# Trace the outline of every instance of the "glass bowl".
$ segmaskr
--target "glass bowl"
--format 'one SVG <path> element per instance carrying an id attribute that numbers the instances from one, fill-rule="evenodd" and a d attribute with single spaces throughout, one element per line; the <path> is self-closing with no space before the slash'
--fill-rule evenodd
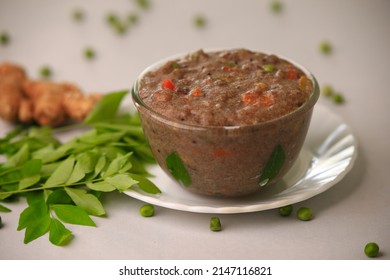
<path id="1" fill-rule="evenodd" d="M 313 89 L 306 103 L 295 110 L 281 117 L 253 125 L 219 126 L 204 126 L 193 124 L 188 124 L 173 120 L 155 111 L 145 104 L 138 94 L 140 83 L 145 74 L 158 68 L 173 59 L 183 57 L 183 53 L 155 63 L 148 67 L 139 75 L 132 88 L 132 99 L 140 115 L 144 132 L 149 142 L 152 152 L 161 168 L 172 178 L 177 181 L 187 190 L 196 193 L 216 197 L 237 197 L 257 193 L 263 188 L 270 188 L 287 173 L 294 163 L 298 156 L 305 140 L 314 107 L 319 97 L 319 86 L 314 76 L 305 68 L 289 59 L 279 56 L 299 69 L 313 82 Z"/>

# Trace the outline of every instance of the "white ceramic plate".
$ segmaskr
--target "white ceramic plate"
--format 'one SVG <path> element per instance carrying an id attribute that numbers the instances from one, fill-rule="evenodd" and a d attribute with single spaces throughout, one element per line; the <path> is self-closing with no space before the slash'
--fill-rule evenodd
<path id="1" fill-rule="evenodd" d="M 222 214 L 253 212 L 271 209 L 306 200 L 327 190 L 341 180 L 353 166 L 357 153 L 357 144 L 350 128 L 339 116 L 321 104 L 317 104 L 314 111 L 309 131 L 302 151 L 297 161 L 293 167 L 280 183 L 267 189 L 266 187 L 254 195 L 242 198 L 229 199 L 223 198 L 212 198 L 191 193 L 187 191 L 164 173 L 157 165 L 152 167 L 150 171 L 155 177 L 151 179 L 160 189 L 163 193 L 156 195 L 150 195 L 138 189 L 132 189 L 124 193 L 128 195 L 142 201 L 171 209 L 202 213 L 224 213 Z"/>

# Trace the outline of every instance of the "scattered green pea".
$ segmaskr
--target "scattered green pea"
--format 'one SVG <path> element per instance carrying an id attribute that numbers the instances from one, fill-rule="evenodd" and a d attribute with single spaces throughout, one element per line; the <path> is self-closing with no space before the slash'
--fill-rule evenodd
<path id="1" fill-rule="evenodd" d="M 219 218 L 217 217 L 211 217 L 210 222 L 210 230 L 213 231 L 220 231 L 222 230 L 222 226 Z"/>
<path id="2" fill-rule="evenodd" d="M 43 66 L 39 71 L 41 78 L 46 79 L 50 78 L 52 76 L 52 72 L 51 68 L 47 66 Z"/>
<path id="3" fill-rule="evenodd" d="M 141 216 L 146 217 L 150 217 L 154 216 L 155 211 L 154 210 L 154 206 L 150 204 L 146 204 L 140 207 L 140 212 Z"/>
<path id="4" fill-rule="evenodd" d="M 126 33 L 127 29 L 127 25 L 126 24 L 122 22 L 119 22 L 113 26 L 114 30 L 119 34 L 121 35 Z"/>
<path id="5" fill-rule="evenodd" d="M 321 89 L 322 94 L 327 97 L 332 97 L 334 94 L 334 90 L 332 86 L 327 84 L 328 85 L 324 85 Z"/>
<path id="6" fill-rule="evenodd" d="M 322 94 L 327 97 L 331 99 L 335 104 L 343 104 L 345 101 L 345 99 L 341 92 L 336 92 L 331 85 L 324 85 L 321 89 Z"/>
<path id="7" fill-rule="evenodd" d="M 134 24 L 138 23 L 139 19 L 139 15 L 137 13 L 133 12 L 132 12 L 128 14 L 127 20 L 130 25 L 134 25 Z"/>
<path id="8" fill-rule="evenodd" d="M 297 214 L 297 218 L 303 221 L 308 221 L 312 219 L 313 218 L 313 214 L 311 209 L 307 207 L 302 207 L 298 209 Z"/>
<path id="9" fill-rule="evenodd" d="M 206 26 L 207 22 L 206 18 L 202 15 L 196 15 L 193 19 L 194 25 L 198 28 L 204 28 Z"/>
<path id="10" fill-rule="evenodd" d="M 8 33 L 6 32 L 2 32 L 0 35 L 0 44 L 4 46 L 9 44 L 10 40 L 10 37 Z"/>
<path id="11" fill-rule="evenodd" d="M 116 33 L 121 35 L 126 33 L 127 30 L 130 24 L 129 19 L 126 21 L 127 20 L 123 20 L 114 13 L 109 13 L 111 14 L 108 14 L 106 19 L 109 25 L 109 27 L 113 29 Z"/>
<path id="12" fill-rule="evenodd" d="M 370 243 L 367 243 L 364 249 L 365 254 L 369 257 L 372 258 L 377 257 L 379 253 L 379 247 L 377 243 L 373 242 L 368 242 Z"/>
<path id="13" fill-rule="evenodd" d="M 336 93 L 333 95 L 333 99 L 334 103 L 339 104 L 345 103 L 344 102 L 345 100 L 343 95 L 340 93 Z"/>
<path id="14" fill-rule="evenodd" d="M 150 1 L 148 0 L 135 0 L 135 1 L 137 5 L 138 6 L 143 9 L 146 10 L 150 8 Z"/>
<path id="15" fill-rule="evenodd" d="M 276 70 L 277 68 L 275 65 L 271 64 L 265 64 L 267 65 L 263 65 L 262 67 L 264 71 L 268 72 L 272 72 Z"/>
<path id="16" fill-rule="evenodd" d="M 284 217 L 290 216 L 293 210 L 293 206 L 291 205 L 285 205 L 287 206 L 280 207 L 279 210 L 279 214 Z"/>
<path id="17" fill-rule="evenodd" d="M 110 13 L 106 16 L 106 20 L 109 25 L 114 25 L 118 23 L 120 21 L 118 16 L 114 13 Z"/>
<path id="18" fill-rule="evenodd" d="M 327 41 L 322 41 L 319 46 L 319 49 L 322 54 L 327 55 L 331 53 L 332 52 L 332 48 L 331 44 Z"/>
<path id="19" fill-rule="evenodd" d="M 91 60 L 95 58 L 96 54 L 94 50 L 95 49 L 90 48 L 92 47 L 87 47 L 89 48 L 84 49 L 84 55 L 86 59 Z"/>
<path id="20" fill-rule="evenodd" d="M 79 8 L 75 9 L 74 9 L 72 13 L 72 16 L 74 20 L 80 22 L 84 20 L 85 18 L 85 14 L 83 10 Z"/>
<path id="21" fill-rule="evenodd" d="M 270 4 L 270 8 L 273 13 L 280 13 L 283 9 L 283 5 L 281 1 L 277 0 L 272 0 Z"/>

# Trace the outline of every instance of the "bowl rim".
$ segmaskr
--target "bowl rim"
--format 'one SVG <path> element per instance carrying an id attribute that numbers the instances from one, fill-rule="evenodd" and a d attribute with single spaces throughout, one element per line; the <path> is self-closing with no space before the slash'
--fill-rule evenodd
<path id="1" fill-rule="evenodd" d="M 263 51 L 253 51 L 269 55 L 273 54 L 290 63 L 305 73 L 305 75 L 313 82 L 313 90 L 308 100 L 301 106 L 299 108 L 279 117 L 255 124 L 223 126 L 209 125 L 201 125 L 189 123 L 185 123 L 170 119 L 164 115 L 155 111 L 150 107 L 139 97 L 138 92 L 139 83 L 145 74 L 154 69 L 156 69 L 169 61 L 182 58 L 197 51 L 195 50 L 172 55 L 159 60 L 151 64 L 142 71 L 134 82 L 131 91 L 131 95 L 137 109 L 139 110 L 143 108 L 150 113 L 151 116 L 158 119 L 171 126 L 183 129 L 202 130 L 206 129 L 225 130 L 247 129 L 248 128 L 255 129 L 276 123 L 295 115 L 299 115 L 307 112 L 311 110 L 319 99 L 320 94 L 320 90 L 318 82 L 314 75 L 305 67 L 291 59 L 281 55 Z M 244 48 L 220 48 L 216 49 L 202 49 L 204 52 L 229 51 L 239 50 Z M 252 51 L 254 50 L 246 49 Z"/>

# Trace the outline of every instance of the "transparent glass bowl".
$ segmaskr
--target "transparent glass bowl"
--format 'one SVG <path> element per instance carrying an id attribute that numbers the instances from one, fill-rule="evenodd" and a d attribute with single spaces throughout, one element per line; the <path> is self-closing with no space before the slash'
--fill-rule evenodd
<path id="1" fill-rule="evenodd" d="M 295 111 L 276 119 L 254 125 L 234 126 L 202 126 L 186 124 L 171 120 L 148 107 L 141 99 L 138 94 L 139 83 L 144 74 L 159 67 L 168 61 L 183 56 L 179 55 L 175 57 L 170 57 L 151 65 L 144 70 L 135 82 L 132 89 L 132 98 L 140 115 L 144 132 L 149 142 L 152 152 L 161 168 L 170 176 L 190 192 L 216 197 L 237 197 L 251 194 L 257 192 L 263 187 L 270 187 L 287 173 L 294 163 L 300 152 L 306 137 L 312 114 L 313 108 L 319 97 L 319 87 L 315 78 L 308 70 L 289 59 L 281 57 L 303 71 L 313 83 L 313 91 L 307 102 Z"/>

